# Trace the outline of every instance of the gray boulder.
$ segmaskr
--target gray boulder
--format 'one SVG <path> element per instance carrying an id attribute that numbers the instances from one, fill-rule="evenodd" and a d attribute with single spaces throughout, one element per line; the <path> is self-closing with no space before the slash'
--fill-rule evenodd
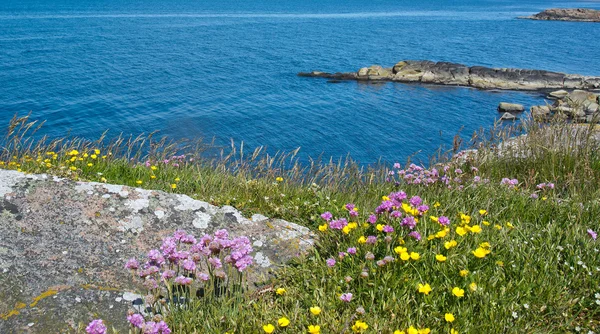
<path id="1" fill-rule="evenodd" d="M 550 107 L 546 106 L 532 106 L 530 109 L 531 114 L 534 119 L 542 120 L 548 118 L 551 114 L 551 112 Z"/>
<path id="2" fill-rule="evenodd" d="M 239 211 L 229 206 L 219 207 L 181 195 L 117 185 L 72 181 L 44 175 L 30 175 L 0 169 L 0 315 L 0 333 L 56 333 L 71 332 L 81 322 L 86 323 L 93 318 L 102 318 L 122 332 L 127 332 L 125 316 L 127 310 L 140 288 L 123 267 L 126 260 L 132 257 L 142 258 L 148 250 L 160 247 L 162 238 L 181 228 L 197 236 L 226 227 L 233 236 L 248 236 L 253 244 L 255 263 L 248 272 L 251 284 L 259 284 L 269 277 L 270 271 L 311 248 L 313 244 L 313 235 L 307 228 L 278 219 L 268 219 L 263 216 L 253 216 L 254 220 L 245 218 Z"/>
<path id="3" fill-rule="evenodd" d="M 562 99 L 569 95 L 568 91 L 564 90 L 557 90 L 559 91 L 554 91 L 549 93 L 548 96 L 549 98 L 554 99 Z"/>
<path id="4" fill-rule="evenodd" d="M 497 110 L 500 112 L 523 112 L 525 109 L 524 105 L 511 103 L 501 102 L 498 107 Z"/>
<path id="5" fill-rule="evenodd" d="M 514 115 L 508 112 L 505 112 L 500 118 L 500 120 L 505 121 L 513 121 L 517 119 L 518 118 Z"/>

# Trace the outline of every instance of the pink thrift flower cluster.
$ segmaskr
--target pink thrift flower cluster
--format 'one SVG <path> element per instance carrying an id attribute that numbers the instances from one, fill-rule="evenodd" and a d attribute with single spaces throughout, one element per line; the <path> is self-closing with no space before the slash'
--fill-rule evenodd
<path id="1" fill-rule="evenodd" d="M 456 187 L 462 189 L 464 183 L 472 178 L 472 184 L 489 183 L 489 179 L 483 179 L 475 174 L 479 171 L 476 167 L 470 167 L 470 174 L 458 168 L 453 168 L 449 165 L 443 165 L 429 169 L 419 166 L 414 163 L 403 169 L 399 163 L 395 163 L 393 166 L 394 169 L 389 172 L 386 181 L 390 182 L 394 181 L 396 185 L 400 185 L 400 183 L 429 186 L 434 185 L 443 185 L 449 188 Z"/>

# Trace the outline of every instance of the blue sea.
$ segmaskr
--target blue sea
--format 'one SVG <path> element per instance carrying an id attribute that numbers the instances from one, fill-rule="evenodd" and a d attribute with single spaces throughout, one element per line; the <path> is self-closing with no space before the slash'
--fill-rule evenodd
<path id="1" fill-rule="evenodd" d="M 486 91 L 464 88 L 389 83 L 381 85 L 347 82 L 333 84 L 321 79 L 297 77 L 298 71 L 352 71 L 371 64 L 390 66 L 403 59 L 424 59 L 487 66 L 541 69 L 600 76 L 600 23 L 545 22 L 515 19 L 552 7 L 577 7 L 600 8 L 600 2 L 517 0 L 254 0 L 1 0 L 0 5 L 0 125 L 4 126 L 15 113 L 47 121 L 41 133 L 53 137 L 69 135 L 94 139 L 109 129 L 108 136 L 135 135 L 156 131 L 171 138 L 205 138 L 226 146 L 232 140 L 247 147 L 267 146 L 271 152 L 298 149 L 303 160 L 310 156 L 341 157 L 348 154 L 366 165 L 381 159 L 386 161 L 425 160 L 441 145 L 450 145 L 457 132 L 466 137 L 481 128 L 490 128 L 499 117 L 496 107 L 500 101 L 523 103 L 528 107 L 545 101 L 539 93 Z"/>

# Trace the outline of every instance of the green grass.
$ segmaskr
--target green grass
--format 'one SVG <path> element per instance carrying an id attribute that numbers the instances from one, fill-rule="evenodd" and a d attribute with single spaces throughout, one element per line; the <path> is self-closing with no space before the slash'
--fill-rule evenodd
<path id="1" fill-rule="evenodd" d="M 315 250 L 292 262 L 278 272 L 272 283 L 272 288 L 286 288 L 282 296 L 270 290 L 210 302 L 201 300 L 189 308 L 171 313 L 166 317 L 176 333 L 261 333 L 263 325 L 270 323 L 276 326 L 275 333 L 306 333 L 309 325 L 320 325 L 323 333 L 350 333 L 356 320 L 364 321 L 370 327 L 364 332 L 391 333 L 409 328 L 430 328 L 432 333 L 450 333 L 452 328 L 461 333 L 554 333 L 599 331 L 600 324 L 600 268 L 599 244 L 587 234 L 586 229 L 600 230 L 600 157 L 593 127 L 557 123 L 544 126 L 527 121 L 519 128 L 497 129 L 474 138 L 473 146 L 480 149 L 468 158 L 442 162 L 465 171 L 461 177 L 465 188 L 386 183 L 389 166 L 362 167 L 350 160 L 318 162 L 308 165 L 299 164 L 294 153 L 271 156 L 259 150 L 249 153 L 233 145 L 215 159 L 204 158 L 201 145 L 183 145 L 147 137 L 125 139 L 89 141 L 77 139 L 31 140 L 35 126 L 26 118 L 14 118 L 1 155 L 4 167 L 34 173 L 50 173 L 75 179 L 101 181 L 181 193 L 219 205 L 233 205 L 247 214 L 258 213 L 295 222 L 312 228 L 319 237 Z M 396 219 L 382 218 L 378 222 L 391 224 L 396 230 L 390 243 L 383 241 L 383 233 L 370 224 L 362 225 L 386 195 L 401 189 L 410 196 L 420 196 L 431 209 L 420 219 L 416 229 L 424 236 L 421 242 L 408 238 Z M 316 228 L 324 223 L 319 214 L 329 210 L 336 217 L 348 217 L 344 203 L 355 203 L 359 209 L 358 226 L 347 234 L 337 230 L 320 231 Z M 428 217 L 443 215 L 451 219 L 451 229 L 444 238 L 426 239 L 442 229 Z M 461 213 L 472 217 L 469 226 L 481 226 L 481 233 L 456 234 Z M 394 251 L 399 245 L 420 254 L 420 260 L 402 261 Z M 513 134 L 528 132 L 517 145 L 498 151 L 497 146 Z M 183 151 L 187 158 L 177 167 L 159 162 Z M 471 254 L 482 242 L 489 242 L 491 253 L 481 259 Z M 377 245 L 358 244 L 359 236 L 378 235 Z M 503 177 L 520 179 L 518 188 L 499 185 Z M 357 246 L 358 253 L 339 261 L 338 252 Z M 555 182 L 555 190 L 538 191 L 534 187 L 540 182 Z M 397 260 L 379 268 L 374 262 L 388 255 L 394 256 Z M 429 295 L 419 294 L 417 286 L 428 283 L 434 289 Z M 454 286 L 465 289 L 465 296 L 459 299 L 450 292 Z M 278 328 L 277 319 L 286 316 L 291 322 L 287 328 Z M 339 295 L 346 292 L 355 294 L 350 303 L 341 302 Z M 320 306 L 323 312 L 316 317 L 308 311 L 311 306 Z M 477 185 L 471 181 L 476 174 L 490 183 Z M 459 244 L 448 251 L 443 244 L 454 239 Z M 324 265 L 327 258 L 338 259 L 333 269 Z M 452 324 L 444 320 L 445 313 L 452 313 L 456 319 Z M 436 261 L 435 254 L 444 254 L 448 259 L 442 263 Z M 68 154 L 73 148 L 79 152 L 74 162 Z M 367 252 L 374 253 L 375 261 L 364 259 Z M 94 149 L 101 150 L 95 160 L 90 156 Z M 147 161 L 158 168 L 154 171 L 143 164 Z M 472 282 L 478 284 L 475 291 L 468 289 Z M 470 273 L 464 277 L 458 273 L 466 269 Z M 360 278 L 364 268 L 369 276 Z M 540 198 L 530 198 L 535 191 Z M 484 217 L 478 210 L 488 210 Z"/>

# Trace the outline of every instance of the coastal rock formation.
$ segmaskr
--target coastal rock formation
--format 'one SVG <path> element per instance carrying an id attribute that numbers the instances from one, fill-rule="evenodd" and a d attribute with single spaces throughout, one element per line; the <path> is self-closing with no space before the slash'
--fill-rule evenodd
<path id="1" fill-rule="evenodd" d="M 579 122 L 592 122 L 596 123 L 600 122 L 600 95 L 592 92 L 580 90 L 575 90 L 569 93 L 565 92 L 551 92 L 549 95 L 556 98 L 552 105 L 540 106 L 534 106 L 530 109 L 533 117 L 539 119 L 544 120 L 554 116 L 572 119 Z M 557 98 L 559 96 L 563 97 Z"/>
<path id="2" fill-rule="evenodd" d="M 600 10 L 578 8 L 570 9 L 556 8 L 545 10 L 537 14 L 531 16 L 521 17 L 525 19 L 540 20 L 550 20 L 567 21 L 590 22 L 600 22 Z"/>
<path id="3" fill-rule="evenodd" d="M 436 62 L 421 60 L 406 60 L 399 62 L 391 68 L 385 68 L 379 65 L 362 68 L 358 72 L 340 73 L 329 73 L 316 71 L 299 73 L 298 76 L 311 77 L 318 77 L 337 80 L 352 80 L 377 82 L 382 81 L 390 81 L 408 83 L 416 82 L 418 83 L 474 87 L 484 89 L 525 90 L 571 89 L 581 89 L 588 90 L 600 88 L 600 77 L 586 76 L 538 70 L 503 68 L 490 68 L 478 66 L 469 67 L 462 64 L 443 62 Z"/>
<path id="4" fill-rule="evenodd" d="M 500 112 L 508 112 L 513 113 L 518 112 L 522 112 L 525 110 L 524 105 L 511 103 L 501 102 L 498 107 L 497 110 Z"/>
<path id="5" fill-rule="evenodd" d="M 248 219 L 231 206 L 219 207 L 181 195 L 116 185 L 87 182 L 77 182 L 45 175 L 32 175 L 0 169 L 0 333 L 58 333 L 71 332 L 80 323 L 99 317 L 126 334 L 126 312 L 138 295 L 139 288 L 123 266 L 126 260 L 132 257 L 141 258 L 149 250 L 159 247 L 162 238 L 181 228 L 198 237 L 225 227 L 234 236 L 244 235 L 250 237 L 254 250 L 255 264 L 249 270 L 249 281 L 261 284 L 272 269 L 311 248 L 313 243 L 313 236 L 307 228 L 278 219 L 271 219 L 258 215 Z"/>

